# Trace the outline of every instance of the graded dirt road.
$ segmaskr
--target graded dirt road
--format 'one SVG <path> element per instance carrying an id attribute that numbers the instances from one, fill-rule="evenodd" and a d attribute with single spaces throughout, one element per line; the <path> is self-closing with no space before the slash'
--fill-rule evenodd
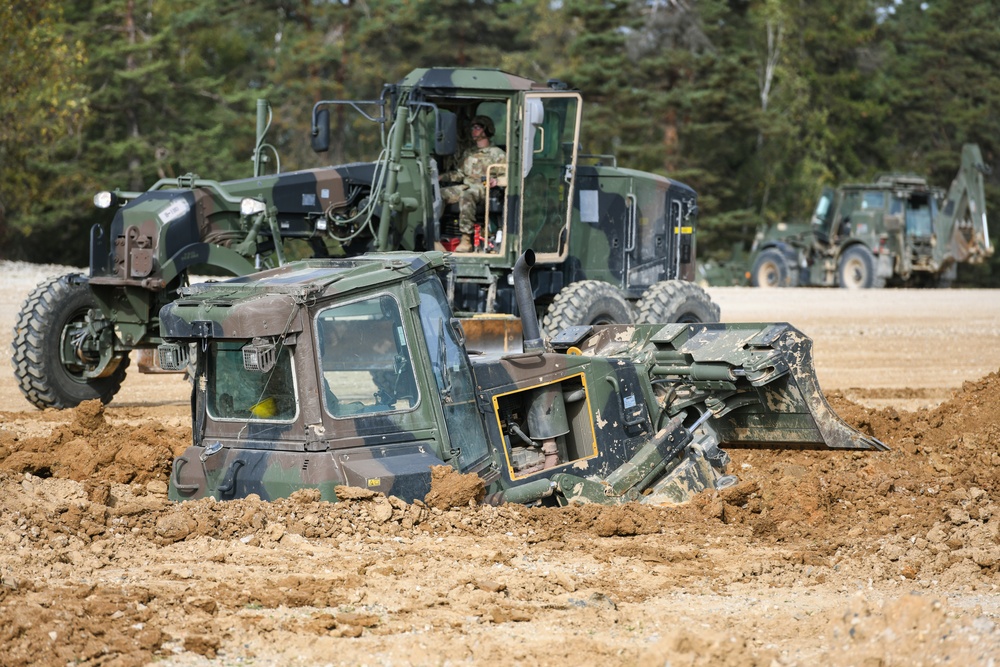
<path id="1" fill-rule="evenodd" d="M 189 442 L 188 387 L 179 377 L 132 375 L 107 409 L 89 403 L 73 411 L 36 411 L 22 398 L 9 371 L 11 329 L 22 299 L 51 268 L 0 263 L 0 665 L 447 665 L 454 664 L 707 665 L 993 665 L 1000 648 L 1000 291 L 710 290 L 728 321 L 789 321 L 813 338 L 819 381 L 842 417 L 891 446 L 889 453 L 731 452 L 741 484 L 721 494 L 705 493 L 686 507 L 538 508 L 514 506 L 437 509 L 373 495 L 330 504 L 305 491 L 287 500 L 168 503 L 165 492 L 170 459 Z"/>

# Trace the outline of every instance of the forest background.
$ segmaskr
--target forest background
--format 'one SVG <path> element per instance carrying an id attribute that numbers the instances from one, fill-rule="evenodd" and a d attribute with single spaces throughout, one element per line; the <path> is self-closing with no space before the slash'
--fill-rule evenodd
<path id="1" fill-rule="evenodd" d="M 540 81 L 557 78 L 582 91 L 585 99 L 583 145 L 588 153 L 615 153 L 623 166 L 659 173 L 688 183 L 699 192 L 699 257 L 725 259 L 736 244 L 748 245 L 759 223 L 807 219 L 823 184 L 866 180 L 888 171 L 913 171 L 946 188 L 957 171 L 962 143 L 979 143 L 988 167 L 987 198 L 994 231 L 1000 226 L 1000 3 L 991 0 L 429 0 L 9 0 L 0 7 L 0 85 L 0 257 L 86 266 L 90 225 L 109 219 L 92 205 L 93 193 L 105 189 L 144 190 L 161 178 L 193 173 L 220 181 L 252 175 L 256 99 L 267 98 L 275 111 L 269 142 L 279 150 L 282 171 L 375 158 L 379 149 L 377 128 L 354 113 L 337 118 L 332 152 L 317 157 L 308 146 L 311 105 L 319 99 L 375 99 L 385 82 L 396 82 L 416 66 L 495 67 Z M 960 267 L 959 284 L 1000 287 L 999 253 L 986 266 Z"/>

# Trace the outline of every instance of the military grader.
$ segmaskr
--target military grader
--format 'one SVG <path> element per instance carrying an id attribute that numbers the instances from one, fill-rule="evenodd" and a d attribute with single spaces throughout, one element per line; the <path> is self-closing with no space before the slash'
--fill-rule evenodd
<path id="1" fill-rule="evenodd" d="M 584 155 L 579 145 L 583 103 L 581 94 L 558 82 L 542 84 L 494 69 L 417 69 L 396 84 L 387 84 L 378 100 L 324 100 L 315 104 L 311 126 L 313 147 L 321 152 L 329 148 L 329 108 L 347 104 L 380 126 L 384 149 L 377 160 L 266 175 L 268 117 L 267 103 L 259 103 L 253 177 L 221 183 L 192 175 L 158 181 L 146 192 L 99 192 L 94 203 L 114 214 L 109 226 L 97 225 L 91 230 L 89 275 L 71 274 L 44 281 L 27 297 L 14 328 L 12 362 L 23 395 L 38 408 L 68 408 L 95 397 L 108 403 L 123 383 L 133 349 L 140 352 L 140 370 L 156 370 L 149 354 L 163 341 L 159 314 L 197 274 L 239 276 L 283 265 L 290 258 L 289 243 L 305 246 L 311 256 L 356 256 L 370 251 L 454 249 L 457 215 L 442 203 L 437 175 L 454 166 L 467 126 L 475 116 L 489 116 L 506 157 L 491 173 L 483 209 L 477 220 L 474 251 L 450 254 L 446 293 L 456 316 L 518 312 L 511 275 L 516 258 L 527 248 L 536 252 L 536 269 L 531 276 L 532 306 L 547 333 L 571 324 L 718 321 L 719 309 L 695 283 L 697 199 L 694 190 L 669 178 L 618 167 L 613 156 Z"/>

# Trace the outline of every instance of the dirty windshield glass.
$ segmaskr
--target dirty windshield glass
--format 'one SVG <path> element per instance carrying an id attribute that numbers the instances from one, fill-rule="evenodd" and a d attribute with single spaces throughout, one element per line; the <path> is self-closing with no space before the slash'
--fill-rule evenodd
<path id="1" fill-rule="evenodd" d="M 220 341 L 212 344 L 209 359 L 212 383 L 208 392 L 209 399 L 208 410 L 215 419 L 230 419 L 272 421 L 292 421 L 296 414 L 296 403 L 293 371 L 288 348 L 281 346 L 273 368 L 265 372 L 257 370 L 247 370 L 244 366 L 244 341 Z"/>
<path id="2" fill-rule="evenodd" d="M 357 414 L 407 410 L 416 406 L 418 398 L 410 354 L 397 303 L 391 296 L 383 295 L 325 309 L 317 315 L 317 332 L 324 391 L 324 403 L 328 412 L 335 417 L 347 417 Z"/>

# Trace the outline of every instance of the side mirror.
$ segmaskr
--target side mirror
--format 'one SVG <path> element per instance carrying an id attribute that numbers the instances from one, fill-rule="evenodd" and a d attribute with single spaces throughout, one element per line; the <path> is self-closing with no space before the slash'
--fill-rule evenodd
<path id="1" fill-rule="evenodd" d="M 311 142 L 311 145 L 314 152 L 321 153 L 328 151 L 330 144 L 330 118 L 329 109 L 323 108 L 314 113 Z"/>
<path id="2" fill-rule="evenodd" d="M 453 155 L 457 149 L 457 118 L 455 113 L 446 110 L 438 109 L 435 115 L 435 147 L 434 152 L 438 155 Z"/>

